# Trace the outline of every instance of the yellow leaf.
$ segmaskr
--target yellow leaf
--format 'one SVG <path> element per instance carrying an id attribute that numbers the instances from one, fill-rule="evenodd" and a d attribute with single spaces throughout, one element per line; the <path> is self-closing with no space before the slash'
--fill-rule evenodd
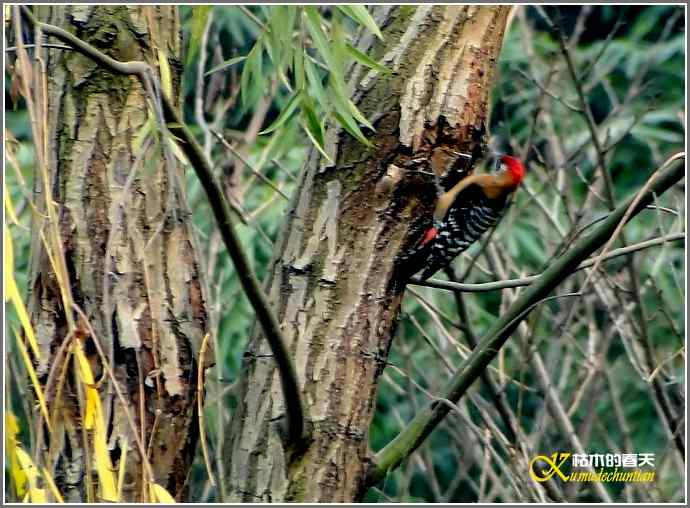
<path id="1" fill-rule="evenodd" d="M 159 49 L 158 52 L 158 58 L 160 71 L 161 85 L 162 91 L 167 97 L 172 98 L 173 97 L 172 80 L 172 75 L 167 56 L 163 51 Z"/>
<path id="2" fill-rule="evenodd" d="M 19 464 L 16 450 L 18 445 L 16 437 L 19 432 L 19 427 L 15 415 L 11 412 L 7 412 L 5 416 L 5 446 L 10 469 L 11 476 L 14 483 L 17 496 L 21 499 L 26 493 L 26 485 L 27 477 L 23 470 Z"/>
<path id="3" fill-rule="evenodd" d="M 3 250 L 5 258 L 4 265 L 4 288 L 6 301 L 12 301 L 25 333 L 28 342 L 31 347 L 33 353 L 37 359 L 41 358 L 35 334 L 25 307 L 14 278 L 13 255 L 13 248 L 11 235 L 6 224 L 4 224 L 4 248 Z"/>
<path id="4" fill-rule="evenodd" d="M 12 412 L 8 411 L 5 416 L 5 425 L 6 437 L 10 437 L 14 439 L 20 430 L 17 421 L 16 416 Z"/>
<path id="5" fill-rule="evenodd" d="M 80 368 L 80 372 L 83 382 L 88 385 L 94 385 L 95 383 L 94 377 L 89 363 L 79 343 L 75 341 L 74 346 L 75 354 Z"/>
<path id="6" fill-rule="evenodd" d="M 60 503 L 64 503 L 64 500 L 47 468 L 43 467 L 42 470 L 44 479 L 48 485 L 52 494 L 56 501 Z"/>
<path id="7" fill-rule="evenodd" d="M 121 449 L 120 460 L 118 476 L 117 493 L 117 502 L 121 502 L 122 489 L 124 481 L 125 467 L 127 455 L 128 447 L 128 442 L 126 438 L 122 441 Z"/>
<path id="8" fill-rule="evenodd" d="M 91 430 L 95 428 L 99 416 L 100 402 L 99 396 L 97 392 L 94 388 L 86 388 L 86 400 L 85 417 L 84 425 L 87 430 Z"/>
<path id="9" fill-rule="evenodd" d="M 76 356 L 79 367 L 80 376 L 82 381 L 85 386 L 86 400 L 86 404 L 84 416 L 84 426 L 88 431 L 94 428 L 101 415 L 100 406 L 100 399 L 97 391 L 93 386 L 95 382 L 91 368 L 79 342 L 74 342 L 74 353 Z"/>
<path id="10" fill-rule="evenodd" d="M 45 504 L 47 501 L 46 490 L 38 487 L 38 481 L 41 476 L 40 472 L 33 462 L 30 456 L 23 450 L 19 447 L 16 447 L 16 452 L 18 461 L 28 480 L 28 492 L 29 498 L 32 503 L 38 503 Z"/>
<path id="11" fill-rule="evenodd" d="M 179 146 L 171 136 L 167 136 L 167 141 L 172 151 L 175 156 L 184 166 L 189 164 L 186 157 Z"/>
<path id="12" fill-rule="evenodd" d="M 23 360 L 26 369 L 38 400 L 40 409 L 43 414 L 44 421 L 50 433 L 52 428 L 45 398 L 40 384 L 38 379 L 32 362 L 17 330 L 13 327 L 16 339 L 16 342 Z"/>
<path id="13" fill-rule="evenodd" d="M 6 301 L 9 301 L 8 290 L 8 281 L 11 276 L 13 281 L 13 249 L 12 238 L 7 224 L 4 224 L 4 247 L 3 251 L 4 261 L 4 292 Z"/>
<path id="14" fill-rule="evenodd" d="M 107 439 L 105 433 L 105 428 L 102 419 L 96 425 L 96 429 L 93 439 L 94 440 L 95 464 L 99 479 L 100 493 L 101 500 L 107 501 L 116 502 L 118 494 L 117 493 L 116 481 L 107 446 Z"/>
<path id="15" fill-rule="evenodd" d="M 37 359 L 40 359 L 41 357 L 36 338 L 26 309 L 20 295 L 14 279 L 13 274 L 6 274 L 5 276 L 7 283 L 7 293 L 14 306 L 25 333 L 28 342 L 31 347 L 33 353 Z"/>
<path id="16" fill-rule="evenodd" d="M 86 405 L 84 419 L 84 426 L 87 430 L 94 429 L 93 439 L 95 464 L 99 480 L 101 500 L 115 502 L 118 498 L 117 484 L 108 449 L 105 423 L 103 417 L 100 398 L 97 390 L 94 386 L 95 382 L 92 370 L 79 342 L 75 342 L 74 347 L 81 378 L 85 386 L 86 400 Z"/>
<path id="17" fill-rule="evenodd" d="M 168 493 L 168 491 L 161 486 L 155 483 L 149 483 L 150 491 L 151 502 L 157 503 L 161 503 L 170 504 L 176 503 L 175 499 Z"/>
<path id="18" fill-rule="evenodd" d="M 12 202 L 11 196 L 7 188 L 6 181 L 3 181 L 3 191 L 5 207 L 10 218 L 13 223 L 18 224 L 19 222 L 15 212 L 14 206 Z"/>

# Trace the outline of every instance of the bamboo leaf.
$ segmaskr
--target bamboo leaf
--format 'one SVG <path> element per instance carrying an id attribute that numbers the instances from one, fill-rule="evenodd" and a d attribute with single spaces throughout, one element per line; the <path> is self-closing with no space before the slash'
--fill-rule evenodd
<path id="1" fill-rule="evenodd" d="M 340 78 L 341 70 L 334 56 L 327 38 L 321 26 L 321 18 L 317 8 L 310 6 L 304 8 L 307 18 L 307 25 L 313 41 L 330 71 L 338 82 L 342 81 Z"/>
<path id="2" fill-rule="evenodd" d="M 291 30 L 288 26 L 288 14 L 286 6 L 277 5 L 270 8 L 270 15 L 268 18 L 268 25 L 270 30 L 267 34 L 271 46 L 272 52 L 271 58 L 276 68 L 276 73 L 281 74 L 286 54 L 291 47 L 291 43 L 290 38 Z"/>
<path id="3" fill-rule="evenodd" d="M 356 60 L 368 67 L 378 71 L 382 73 L 387 74 L 391 72 L 391 70 L 383 65 L 380 64 L 367 55 L 351 45 L 348 42 L 345 47 L 348 53 Z"/>
<path id="4" fill-rule="evenodd" d="M 344 116 L 337 112 L 335 112 L 334 115 L 339 124 L 360 142 L 368 146 L 372 146 L 371 142 L 365 137 L 357 125 L 348 114 Z"/>
<path id="5" fill-rule="evenodd" d="M 338 5 L 337 8 L 360 24 L 364 26 L 381 40 L 383 40 L 383 36 L 378 26 L 373 18 L 364 5 Z"/>
<path id="6" fill-rule="evenodd" d="M 308 100 L 304 100 L 302 107 L 302 120 L 300 124 L 307 134 L 312 143 L 323 156 L 327 160 L 331 163 L 334 163 L 325 151 L 324 147 L 323 128 L 311 105 Z"/>
<path id="7" fill-rule="evenodd" d="M 252 66 L 249 64 L 251 59 L 254 57 L 256 48 L 258 41 L 252 48 L 247 56 L 247 61 L 244 66 L 242 72 L 240 80 L 240 86 L 242 107 L 246 109 L 249 102 L 248 98 L 250 93 L 249 89 L 251 81 Z"/>
<path id="8" fill-rule="evenodd" d="M 245 109 L 250 105 L 255 103 L 258 97 L 262 92 L 263 79 L 262 74 L 262 54 L 263 48 L 262 39 L 258 39 L 247 57 L 240 80 L 242 104 Z"/>
<path id="9" fill-rule="evenodd" d="M 350 112 L 357 121 L 369 129 L 375 131 L 374 127 L 368 120 L 359 110 L 355 105 L 350 99 L 346 99 L 346 103 Z"/>
<path id="10" fill-rule="evenodd" d="M 333 98 L 335 109 L 334 114 L 339 123 L 352 135 L 361 142 L 370 147 L 371 144 L 361 131 L 357 122 L 358 121 L 372 130 L 374 130 L 372 126 L 350 100 L 343 95 L 342 91 L 332 86 Z"/>
<path id="11" fill-rule="evenodd" d="M 293 70 L 296 89 L 300 90 L 304 89 L 305 73 L 305 60 L 308 60 L 305 55 L 303 48 L 302 49 L 301 45 L 294 51 L 293 58 Z"/>
<path id="12" fill-rule="evenodd" d="M 205 73 L 205 77 L 216 72 L 223 70 L 243 61 L 246 60 L 247 56 L 237 56 L 239 57 L 234 57 L 227 60 L 213 68 Z"/>
<path id="13" fill-rule="evenodd" d="M 302 103 L 302 110 L 303 116 L 310 131 L 316 140 L 319 146 L 323 147 L 324 143 L 324 139 L 323 126 L 317 114 L 308 100 L 304 100 Z"/>
<path id="14" fill-rule="evenodd" d="M 283 125 L 291 116 L 300 103 L 302 93 L 303 92 L 299 91 L 294 93 L 288 102 L 274 122 L 266 129 L 260 132 L 259 135 L 264 135 L 274 131 Z"/>
<path id="15" fill-rule="evenodd" d="M 310 90 L 317 100 L 323 111 L 327 111 L 330 109 L 330 105 L 325 93 L 321 77 L 309 57 L 304 60 L 304 67 L 306 71 L 306 75 L 310 86 Z"/>
<path id="16" fill-rule="evenodd" d="M 339 69 L 345 70 L 348 62 L 347 52 L 345 48 L 346 42 L 346 34 L 344 29 L 342 20 L 343 16 L 338 10 L 333 10 L 330 27 L 331 45 L 334 57 Z"/>
<path id="17" fill-rule="evenodd" d="M 199 50 L 199 46 L 205 29 L 209 14 L 211 13 L 212 6 L 207 5 L 197 6 L 192 8 L 192 19 L 189 50 L 187 57 L 187 65 L 191 64 Z"/>

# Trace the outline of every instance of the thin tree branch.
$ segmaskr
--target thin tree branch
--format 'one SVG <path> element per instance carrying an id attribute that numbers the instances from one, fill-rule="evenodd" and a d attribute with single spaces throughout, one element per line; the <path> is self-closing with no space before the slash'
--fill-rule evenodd
<path id="1" fill-rule="evenodd" d="M 212 130 L 211 133 L 236 157 L 257 177 L 285 200 L 289 200 L 289 197 L 268 178 L 250 164 L 219 132 Z"/>
<path id="2" fill-rule="evenodd" d="M 305 418 L 294 367 L 286 346 L 279 323 L 263 291 L 235 232 L 229 204 L 200 146 L 187 126 L 183 122 L 167 94 L 161 93 L 163 114 L 169 131 L 181 141 L 180 146 L 196 173 L 207 195 L 220 232 L 235 267 L 239 279 L 255 313 L 273 353 L 281 379 L 287 417 L 287 442 L 291 445 L 298 445 L 303 442 L 305 427 L 304 422 Z M 151 67 L 147 63 L 139 61 L 120 62 L 104 54 L 94 47 L 61 28 L 38 21 L 27 7 L 21 6 L 22 12 L 31 24 L 39 28 L 47 35 L 51 35 L 64 42 L 71 45 L 80 53 L 113 72 L 125 75 L 137 75 L 144 83 L 148 78 L 157 82 L 157 78 Z"/>
<path id="3" fill-rule="evenodd" d="M 75 49 L 71 46 L 55 44 L 41 44 L 40 46 L 43 48 L 57 49 L 70 50 Z M 18 51 L 18 47 L 13 46 L 5 49 L 5 52 L 9 53 Z M 23 47 L 28 49 L 32 49 L 38 46 L 37 44 L 24 44 Z"/>
<path id="4" fill-rule="evenodd" d="M 494 358 L 524 318 L 552 291 L 576 269 L 578 265 L 599 248 L 604 245 L 618 225 L 625 217 L 633 199 L 628 200 L 613 211 L 606 220 L 589 235 L 580 239 L 576 244 L 561 257 L 553 261 L 550 267 L 529 287 L 522 294 L 486 334 L 477 347 L 461 366 L 446 387 L 441 397 L 456 402 L 462 397 Z M 420 412 L 396 438 L 374 456 L 365 485 L 373 485 L 382 479 L 415 451 L 442 420 L 450 410 L 445 404 L 431 403 Z M 636 205 L 628 219 L 632 218 L 654 200 L 654 194 L 660 195 L 684 177 L 684 165 L 675 160 L 657 178 Z"/>
<path id="5" fill-rule="evenodd" d="M 421 283 L 418 278 L 413 278 L 409 284 L 461 292 L 481 292 L 527 286 L 538 280 L 541 275 L 534 275 L 526 277 L 483 283 L 460 283 L 436 279 L 430 279 Z M 685 240 L 685 232 L 680 232 L 649 240 L 610 251 L 601 258 L 597 257 L 589 259 L 580 264 L 574 271 L 579 271 L 591 267 L 599 260 L 604 261 L 669 242 Z"/>
<path id="6" fill-rule="evenodd" d="M 505 396 L 505 392 L 494 383 L 488 371 L 481 373 L 480 377 L 490 395 L 506 429 L 507 438 L 511 443 L 515 444 L 517 439 L 517 427 L 515 421 L 515 417 L 509 406 Z M 458 315 L 462 322 L 467 326 L 464 332 L 466 340 L 470 348 L 474 349 L 477 343 L 477 339 L 470 325 L 469 315 L 461 293 L 456 291 L 454 293 Z M 452 267 L 447 267 L 445 271 L 450 280 L 455 282 L 456 278 Z"/>

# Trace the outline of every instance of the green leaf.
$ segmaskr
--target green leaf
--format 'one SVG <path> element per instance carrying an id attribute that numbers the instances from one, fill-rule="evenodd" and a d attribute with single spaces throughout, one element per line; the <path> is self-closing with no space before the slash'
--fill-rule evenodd
<path id="1" fill-rule="evenodd" d="M 241 101 L 244 108 L 246 108 L 247 104 L 249 103 L 248 96 L 250 92 L 249 88 L 251 80 L 251 74 L 252 66 L 248 63 L 255 54 L 256 44 L 254 45 L 250 51 L 247 56 L 247 61 L 244 66 L 242 72 L 240 80 L 240 85 Z"/>
<path id="2" fill-rule="evenodd" d="M 189 65 L 194 59 L 199 49 L 199 47 L 203 34 L 212 6 L 204 5 L 205 6 L 193 7 L 192 10 L 192 22 L 190 40 L 189 51 L 187 57 L 187 65 Z"/>
<path id="3" fill-rule="evenodd" d="M 237 56 L 239 57 L 234 57 L 227 60 L 215 67 L 205 73 L 205 77 L 206 76 L 225 69 L 245 60 L 248 56 Z"/>
<path id="4" fill-rule="evenodd" d="M 364 26 L 381 40 L 383 40 L 383 36 L 375 21 L 364 5 L 338 5 L 337 8 L 360 24 Z"/>
<path id="5" fill-rule="evenodd" d="M 293 49 L 292 40 L 292 32 L 294 24 L 294 16 L 291 16 L 290 11 L 294 11 L 295 7 L 285 6 L 274 6 L 271 10 L 271 15 L 269 19 L 269 24 L 270 30 L 268 34 L 273 52 L 272 58 L 278 74 L 282 72 L 289 53 Z"/>
<path id="6" fill-rule="evenodd" d="M 304 88 L 305 70 L 305 54 L 303 49 L 301 45 L 294 51 L 293 60 L 293 69 L 295 84 L 296 88 L 299 90 Z"/>
<path id="7" fill-rule="evenodd" d="M 330 84 L 333 92 L 333 101 L 336 107 L 336 111 L 342 115 L 345 119 L 352 117 L 358 122 L 374 132 L 375 130 L 373 126 L 345 94 L 343 88 L 339 87 L 334 84 Z M 361 132 L 356 124 L 354 124 L 354 130 L 360 134 L 356 137 L 359 139 L 366 139 Z"/>
<path id="8" fill-rule="evenodd" d="M 310 131 L 314 137 L 319 146 L 324 146 L 324 139 L 323 126 L 321 120 L 312 106 L 311 101 L 306 98 L 302 102 L 302 109 L 303 117 Z"/>
<path id="9" fill-rule="evenodd" d="M 334 57 L 339 70 L 345 70 L 349 61 L 346 48 L 346 34 L 342 23 L 343 16 L 338 10 L 334 10 L 332 14 L 330 29 L 331 45 Z"/>
<path id="10" fill-rule="evenodd" d="M 287 8 L 286 17 L 287 18 L 286 25 L 286 34 L 291 41 L 293 33 L 298 12 L 298 7 L 290 4 Z"/>
<path id="11" fill-rule="evenodd" d="M 263 91 L 262 58 L 262 39 L 258 39 L 250 52 L 247 56 L 247 60 L 242 73 L 240 81 L 242 105 L 245 109 L 250 105 L 255 103 L 260 95 Z"/>
<path id="12" fill-rule="evenodd" d="M 341 115 L 338 111 L 334 112 L 334 116 L 341 126 L 355 138 L 362 143 L 367 146 L 372 146 L 371 142 L 364 136 L 359 127 L 354 121 L 351 116 L 347 115 Z"/>
<path id="13" fill-rule="evenodd" d="M 307 18 L 307 25 L 313 41 L 331 73 L 336 81 L 342 82 L 341 75 L 341 68 L 335 58 L 331 49 L 327 38 L 321 27 L 321 18 L 319 12 L 315 7 L 308 6 L 304 8 Z"/>
<path id="14" fill-rule="evenodd" d="M 310 130 L 308 126 L 305 122 L 299 122 L 312 142 L 313 146 L 321 153 L 321 155 L 331 163 L 333 163 L 332 159 L 327 155 L 322 145 L 320 145 L 314 135 Z"/>
<path id="15" fill-rule="evenodd" d="M 310 90 L 313 94 L 324 111 L 327 111 L 331 108 L 323 86 L 322 79 L 314 65 L 308 57 L 304 61 L 304 66 L 306 70 L 306 75 L 310 86 Z"/>
<path id="16" fill-rule="evenodd" d="M 374 127 L 368 120 L 359 110 L 355 105 L 350 99 L 346 99 L 346 103 L 350 112 L 357 121 L 369 129 L 375 131 Z"/>
<path id="17" fill-rule="evenodd" d="M 266 129 L 260 132 L 259 131 L 259 135 L 264 135 L 274 131 L 283 125 L 290 117 L 295 110 L 299 105 L 301 100 L 302 92 L 298 91 L 299 92 L 295 92 L 274 122 Z"/>
<path id="18" fill-rule="evenodd" d="M 346 46 L 347 51 L 353 58 L 369 68 L 376 70 L 382 73 L 389 73 L 392 71 L 383 65 L 380 64 L 364 53 L 360 51 L 348 43 Z"/>
<path id="19" fill-rule="evenodd" d="M 301 125 L 316 148 L 330 163 L 334 163 L 325 151 L 324 146 L 324 131 L 322 122 L 319 118 L 312 106 L 311 101 L 308 96 L 303 96 L 301 113 L 302 119 Z"/>
<path id="20" fill-rule="evenodd" d="M 277 46 L 274 46 L 271 35 L 266 35 L 262 36 L 263 44 L 270 59 L 274 63 L 278 62 L 279 56 L 279 52 L 277 52 L 273 49 Z"/>

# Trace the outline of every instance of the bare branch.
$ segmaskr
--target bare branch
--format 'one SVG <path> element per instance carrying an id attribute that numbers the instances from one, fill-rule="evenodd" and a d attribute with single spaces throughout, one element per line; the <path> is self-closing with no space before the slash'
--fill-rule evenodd
<path id="1" fill-rule="evenodd" d="M 411 280 L 410 284 L 454 291 L 463 292 L 478 292 L 491 291 L 517 287 L 528 286 L 538 279 L 542 275 L 533 275 L 527 277 L 484 283 L 461 283 L 436 279 L 432 279 L 422 282 L 415 278 Z M 601 257 L 601 261 L 605 261 L 641 250 L 675 241 L 680 241 L 685 239 L 685 232 L 668 234 L 662 237 L 656 238 L 610 251 Z M 593 266 L 599 260 L 599 256 L 585 261 L 578 266 L 574 271 L 579 271 Z"/>
<path id="2" fill-rule="evenodd" d="M 554 289 L 573 272 L 578 265 L 609 239 L 612 233 L 626 216 L 632 200 L 630 200 L 615 209 L 613 213 L 589 235 L 582 238 L 560 258 L 554 261 L 551 265 L 511 306 L 505 314 L 498 319 L 469 357 L 458 370 L 444 390 L 442 398 L 457 402 L 496 356 L 498 352 L 525 317 Z M 377 453 L 367 479 L 368 485 L 373 485 L 408 457 L 424 442 L 426 438 L 443 419 L 450 409 L 445 405 L 432 403 L 425 407 L 394 440 Z M 630 219 L 653 201 L 655 194 L 660 195 L 684 177 L 684 166 L 676 160 L 665 169 L 647 190 L 627 218 Z"/>

